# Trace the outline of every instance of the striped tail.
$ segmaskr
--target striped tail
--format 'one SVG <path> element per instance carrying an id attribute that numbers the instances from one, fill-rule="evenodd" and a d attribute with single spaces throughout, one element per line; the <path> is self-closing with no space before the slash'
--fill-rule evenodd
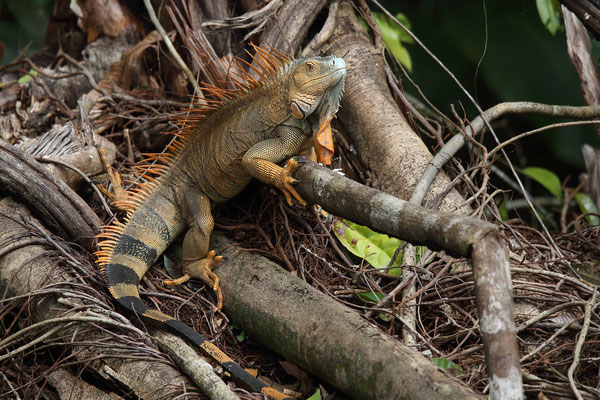
<path id="1" fill-rule="evenodd" d="M 103 232 L 98 236 L 103 239 L 99 244 L 100 250 L 96 254 L 105 276 L 110 293 L 124 309 L 132 313 L 141 316 L 145 322 L 165 329 L 181 337 L 196 347 L 201 348 L 234 377 L 244 383 L 249 389 L 266 395 L 275 400 L 294 400 L 289 397 L 266 385 L 246 371 L 222 351 L 193 329 L 180 321 L 149 307 L 139 296 L 138 286 L 142 277 L 159 256 L 180 232 L 182 228 L 180 224 L 176 223 L 179 219 L 176 211 L 168 207 L 162 207 L 158 204 L 140 204 L 124 224 L 117 222 L 103 228 Z"/>
<path id="2" fill-rule="evenodd" d="M 156 310 L 150 309 L 146 303 L 138 297 L 134 296 L 125 296 L 117 299 L 117 300 L 124 308 L 143 317 L 145 321 L 156 326 L 163 327 L 170 332 L 175 334 L 197 347 L 202 349 L 216 361 L 229 373 L 235 378 L 247 386 L 250 390 L 266 395 L 275 400 L 295 400 L 268 386 L 255 377 L 250 374 L 206 338 L 192 328 L 182 322 Z"/>

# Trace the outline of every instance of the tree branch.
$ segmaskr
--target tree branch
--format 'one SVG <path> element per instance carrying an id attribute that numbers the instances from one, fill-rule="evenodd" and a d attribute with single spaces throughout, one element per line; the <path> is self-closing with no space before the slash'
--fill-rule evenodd
<path id="1" fill-rule="evenodd" d="M 505 399 L 523 399 L 523 393 L 513 313 L 512 288 L 507 252 L 501 236 L 493 224 L 473 218 L 430 210 L 360 184 L 316 164 L 307 162 L 299 167 L 294 176 L 299 180 L 296 190 L 307 201 L 319 204 L 328 211 L 336 215 L 370 227 L 375 230 L 415 243 L 426 245 L 430 248 L 443 249 L 453 254 L 472 258 L 476 299 L 492 398 Z"/>

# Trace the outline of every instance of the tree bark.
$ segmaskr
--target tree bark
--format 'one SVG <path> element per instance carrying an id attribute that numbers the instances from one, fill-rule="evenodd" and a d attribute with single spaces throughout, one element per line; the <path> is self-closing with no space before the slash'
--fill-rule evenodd
<path id="1" fill-rule="evenodd" d="M 77 316 L 85 316 L 66 306 L 59 299 L 63 296 L 48 294 L 40 301 L 32 301 L 27 305 L 33 322 L 41 322 L 62 317 L 74 317 L 73 322 L 66 321 L 49 325 L 42 330 L 40 335 L 47 332 L 53 327 L 62 325 L 61 329 L 46 339 L 58 346 L 72 346 L 72 353 L 77 360 L 108 381 L 127 392 L 132 392 L 138 397 L 148 399 L 169 399 L 185 392 L 190 383 L 178 370 L 159 357 L 147 355 L 147 359 L 129 358 L 136 354 L 136 349 L 131 353 L 124 348 L 115 347 L 115 338 L 109 331 L 116 330 L 115 325 L 122 322 L 109 316 L 109 310 L 95 321 L 91 319 L 85 323 L 85 318 L 78 321 Z M 6 297 L 21 296 L 20 301 L 25 301 L 38 291 L 53 285 L 63 285 L 67 282 L 75 281 L 74 276 L 66 272 L 56 265 L 57 254 L 48 251 L 31 232 L 31 228 L 25 225 L 32 221 L 42 226 L 25 208 L 9 198 L 5 198 L 0 201 L 0 243 L 4 245 L 0 252 L 0 289 Z M 101 346 L 70 345 L 53 337 L 60 336 L 70 341 L 96 343 Z M 68 296 L 65 292 L 64 297 L 77 303 L 77 297 Z M 98 310 L 98 303 L 94 303 L 94 307 L 89 307 L 88 311 Z M 97 328 L 104 321 L 106 330 Z M 114 343 L 111 347 L 102 346 L 105 343 Z M 144 338 L 137 337 L 138 342 Z"/>
<path id="2" fill-rule="evenodd" d="M 90 210 L 88 206 L 77 194 L 55 177 L 43 166 L 19 149 L 5 142 L 0 139 L 0 187 L 5 191 L 18 195 L 40 213 L 46 223 L 54 229 L 66 239 L 76 241 L 85 246 L 90 247 L 101 223 L 100 219 Z"/>
<path id="3" fill-rule="evenodd" d="M 325 380 L 351 397 L 358 400 L 431 399 L 475 399 L 481 398 L 468 388 L 444 374 L 428 359 L 394 339 L 360 317 L 357 313 L 320 292 L 267 259 L 244 251 L 219 234 L 214 234 L 212 244 L 225 259 L 214 271 L 220 276 L 225 302 L 225 311 L 235 323 L 243 327 L 250 337 L 261 342 L 276 352 Z"/>
<path id="4" fill-rule="evenodd" d="M 384 70 L 386 64 L 382 51 L 374 46 L 358 20 L 351 2 L 343 0 L 337 9 L 334 28 L 328 40 L 320 46 L 321 53 L 332 54 L 344 58 L 348 69 L 344 94 L 338 116 L 349 133 L 357 148 L 359 156 L 371 173 L 372 181 L 374 187 L 403 199 L 408 199 L 419 178 L 432 157 L 428 149 L 411 127 L 400 111 L 389 91 Z M 425 206 L 430 207 L 439 195 L 449 187 L 451 180 L 444 174 L 438 174 L 425 200 Z M 440 204 L 440 209 L 448 211 L 460 208 L 457 212 L 464 213 L 469 211 L 468 207 L 460 207 L 464 200 L 456 190 L 451 190 Z"/>

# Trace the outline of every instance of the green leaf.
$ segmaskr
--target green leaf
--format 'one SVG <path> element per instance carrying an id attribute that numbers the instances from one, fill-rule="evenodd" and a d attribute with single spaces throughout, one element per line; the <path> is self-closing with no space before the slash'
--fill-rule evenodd
<path id="1" fill-rule="evenodd" d="M 388 322 L 392 320 L 393 318 L 392 314 L 383 311 L 378 313 L 378 317 L 383 321 Z"/>
<path id="2" fill-rule="evenodd" d="M 357 293 L 360 298 L 368 302 L 376 303 L 385 297 L 386 296 L 382 293 L 378 292 L 364 292 L 360 293 Z"/>
<path id="3" fill-rule="evenodd" d="M 385 269 L 389 264 L 397 248 L 402 245 L 402 241 L 384 234 L 376 233 L 367 227 L 359 225 L 349 221 L 336 218 L 333 223 L 332 227 L 335 234 L 340 241 L 350 252 L 359 257 L 364 259 L 375 268 L 380 269 Z M 389 268 L 388 273 L 396 276 L 401 276 L 402 269 L 398 267 L 402 264 L 402 253 L 399 253 L 391 267 L 397 267 L 399 268 Z"/>
<path id="4" fill-rule="evenodd" d="M 374 13 L 375 19 L 381 31 L 384 40 L 389 47 L 389 49 L 402 65 L 410 72 L 412 71 L 412 60 L 408 52 L 403 43 L 413 43 L 412 37 L 390 18 L 386 15 L 379 13 Z M 410 23 L 405 15 L 398 13 L 395 17 L 405 26 L 410 30 Z"/>
<path id="5" fill-rule="evenodd" d="M 315 393 L 308 398 L 307 400 L 322 400 L 322 398 L 321 394 L 320 389 L 317 389 Z"/>
<path id="6" fill-rule="evenodd" d="M 444 369 L 451 374 L 455 376 L 459 375 L 463 373 L 463 369 L 457 364 L 452 361 L 445 358 L 433 358 L 432 360 L 437 367 Z"/>
<path id="7" fill-rule="evenodd" d="M 29 73 L 24 75 L 19 78 L 17 82 L 20 84 L 25 84 L 29 82 L 35 77 L 38 75 L 37 71 L 30 69 Z"/>
<path id="8" fill-rule="evenodd" d="M 386 40 L 392 53 L 393 53 L 401 64 L 405 67 L 408 72 L 412 72 L 412 61 L 409 53 L 407 49 L 399 42 L 394 42 L 396 41 L 389 42 Z"/>
<path id="9" fill-rule="evenodd" d="M 562 190 L 561 183 L 557 175 L 551 171 L 543 168 L 537 167 L 526 167 L 521 172 L 525 175 L 529 177 L 542 185 L 548 190 L 557 198 L 562 201 Z"/>
<path id="10" fill-rule="evenodd" d="M 560 4 L 558 0 L 536 0 L 536 4 L 541 21 L 546 27 L 551 34 L 554 35 L 562 28 L 562 21 L 561 17 Z"/>
<path id="11" fill-rule="evenodd" d="M 242 342 L 246 339 L 246 335 L 245 331 L 242 330 L 236 337 L 237 341 L 241 343 Z"/>
<path id="12" fill-rule="evenodd" d="M 241 328 L 234 324 L 232 324 L 231 327 L 232 332 L 239 330 L 239 334 L 237 334 L 235 335 L 237 340 L 241 343 L 242 342 L 248 337 L 244 330 L 241 329 Z"/>
<path id="13" fill-rule="evenodd" d="M 598 214 L 598 209 L 595 203 L 592 198 L 588 195 L 584 193 L 578 193 L 575 195 L 575 199 L 582 213 L 591 213 Z M 587 222 L 591 225 L 595 226 L 600 224 L 600 218 L 596 215 L 586 215 L 585 218 Z"/>
<path id="14" fill-rule="evenodd" d="M 498 208 L 502 221 L 507 221 L 509 217 L 509 212 L 506 206 L 508 199 L 507 193 L 503 193 L 498 196 L 495 197 L 495 202 L 498 207 Z"/>

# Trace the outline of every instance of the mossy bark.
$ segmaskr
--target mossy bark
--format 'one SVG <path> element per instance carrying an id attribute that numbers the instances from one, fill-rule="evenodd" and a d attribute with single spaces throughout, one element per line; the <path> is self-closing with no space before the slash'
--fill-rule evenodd
<path id="1" fill-rule="evenodd" d="M 354 399 L 366 400 L 371 399 L 479 399 L 477 395 L 460 383 L 445 375 L 427 358 L 405 346 L 362 318 L 359 314 L 317 290 L 263 257 L 242 251 L 223 236 L 216 233 L 213 237 L 213 245 L 226 260 L 214 271 L 220 276 L 225 299 L 225 311 L 230 318 L 253 338 L 305 369 L 319 376 Z"/>

